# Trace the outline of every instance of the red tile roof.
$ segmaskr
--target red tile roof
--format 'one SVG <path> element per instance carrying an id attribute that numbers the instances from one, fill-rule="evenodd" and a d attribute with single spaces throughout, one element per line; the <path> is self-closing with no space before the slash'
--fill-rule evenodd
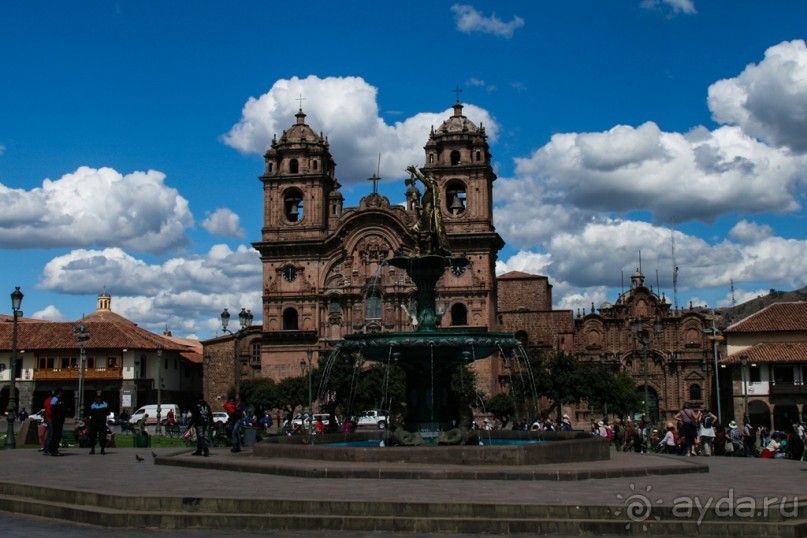
<path id="1" fill-rule="evenodd" d="M 765 308 L 726 328 L 724 332 L 731 333 L 794 331 L 807 331 L 807 302 L 792 302 L 774 303 Z"/>
<path id="2" fill-rule="evenodd" d="M 86 349 L 136 349 L 153 350 L 161 347 L 168 350 L 181 351 L 188 350 L 188 346 L 177 343 L 167 338 L 157 335 L 139 327 L 126 319 L 126 322 L 100 321 L 87 321 L 82 323 L 91 336 L 86 345 Z M 78 348 L 77 341 L 72 329 L 76 324 L 72 322 L 18 322 L 18 350 L 49 350 Z M 0 323 L 0 351 L 10 351 L 13 323 Z M 90 319 L 89 315 L 84 319 Z"/>
<path id="3" fill-rule="evenodd" d="M 511 271 L 501 275 L 496 278 L 502 280 L 517 279 L 546 279 L 547 277 L 540 275 L 531 274 L 519 271 Z"/>
<path id="4" fill-rule="evenodd" d="M 749 363 L 777 363 L 800 362 L 807 362 L 807 343 L 760 343 L 732 354 L 719 362 L 726 364 L 740 364 L 742 354 L 747 355 Z"/>

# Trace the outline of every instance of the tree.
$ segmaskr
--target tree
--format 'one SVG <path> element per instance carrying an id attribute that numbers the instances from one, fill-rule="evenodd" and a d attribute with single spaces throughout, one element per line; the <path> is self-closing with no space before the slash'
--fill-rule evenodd
<path id="1" fill-rule="evenodd" d="M 362 359 L 352 356 L 343 355 L 332 359 L 322 358 L 318 371 L 324 372 L 324 376 L 316 375 L 317 398 L 328 412 L 340 413 L 344 416 L 355 416 L 366 409 L 375 409 L 390 410 L 397 413 L 404 398 L 405 390 L 405 376 L 401 369 L 392 364 L 374 362 L 369 365 Z"/>
<path id="2" fill-rule="evenodd" d="M 300 376 L 298 377 L 289 377 L 282 380 L 276 386 L 278 408 L 279 407 L 285 408 L 290 407 L 293 411 L 297 406 L 306 407 L 308 404 L 308 376 Z"/>
<path id="3" fill-rule="evenodd" d="M 622 418 L 640 408 L 643 398 L 632 377 L 628 372 L 620 372 L 612 377 L 612 383 L 604 392 L 594 393 L 589 401 L 599 405 L 607 404 L 609 411 Z"/>
<path id="4" fill-rule="evenodd" d="M 276 383 L 272 379 L 264 378 L 258 378 L 254 379 L 247 379 L 241 381 L 240 387 L 242 398 L 248 405 L 254 406 L 257 415 L 262 415 L 263 411 L 273 409 L 279 406 L 277 387 Z"/>
<path id="5" fill-rule="evenodd" d="M 487 411 L 491 413 L 502 420 L 502 426 L 506 425 L 510 418 L 515 412 L 515 407 L 513 398 L 509 395 L 504 393 L 499 393 L 488 400 L 486 407 Z"/>
<path id="6" fill-rule="evenodd" d="M 541 352 L 533 353 L 524 361 L 511 365 L 511 397 L 516 403 L 516 409 L 529 409 L 535 394 L 545 397 L 552 402 L 549 408 L 540 413 L 545 416 L 556 410 L 560 413 L 560 407 L 565 404 L 579 404 L 583 399 L 594 405 L 607 403 L 614 412 L 627 412 L 634 408 L 636 392 L 635 385 L 628 374 L 616 374 L 606 366 L 595 363 L 578 361 L 575 357 L 561 350 L 549 355 Z"/>

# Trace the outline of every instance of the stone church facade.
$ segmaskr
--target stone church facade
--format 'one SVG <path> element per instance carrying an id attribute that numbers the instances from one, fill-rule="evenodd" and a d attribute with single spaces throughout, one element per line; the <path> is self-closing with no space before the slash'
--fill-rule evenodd
<path id="1" fill-rule="evenodd" d="M 720 337 L 715 333 L 709 334 L 714 314 L 691 308 L 687 310 L 673 308 L 667 299 L 646 286 L 644 275 L 638 269 L 631 277 L 630 289 L 621 294 L 614 304 L 605 302 L 595 311 L 593 304 L 590 313 L 577 316 L 574 321 L 574 353 L 578 360 L 596 362 L 609 365 L 616 371 L 626 371 L 630 373 L 644 401 L 645 386 L 647 386 L 649 415 L 654 423 L 664 423 L 670 419 L 685 405 L 697 409 L 710 408 L 717 415 L 710 402 L 715 401 L 713 378 L 717 349 L 715 339 Z M 604 410 L 593 410 L 581 405 L 576 411 L 578 422 L 602 418 Z"/>
<path id="2" fill-rule="evenodd" d="M 235 337 L 226 334 L 205 342 L 206 398 L 216 407 L 234 381 L 234 355 L 239 358 L 240 378 L 267 377 L 277 380 L 305 373 L 304 365 L 330 353 L 345 334 L 415 330 L 409 317 L 415 287 L 404 271 L 384 264 L 397 253 L 409 254 L 415 246 L 410 230 L 419 217 L 421 195 L 414 183 L 405 190 L 405 204 L 397 205 L 373 189 L 354 207 L 345 207 L 328 139 L 306 123 L 306 115 L 300 109 L 293 124 L 273 140 L 265 155 L 265 168 L 262 177 L 264 208 L 260 241 L 253 243 L 263 263 L 262 325 L 247 328 Z M 552 287 L 545 276 L 512 272 L 496 277 L 494 264 L 504 243 L 493 225 L 493 184 L 496 179 L 484 127 L 463 116 L 463 104 L 455 103 L 452 115 L 431 131 L 425 143 L 423 173 L 431 173 L 439 186 L 440 207 L 451 253 L 470 259 L 468 267 L 447 271 L 437 284 L 438 308 L 444 311 L 441 326 L 513 333 L 529 349 L 573 353 L 581 360 L 604 361 L 631 372 L 640 388 L 644 378 L 642 352 L 629 328 L 633 319 L 662 320 L 664 336 L 648 346 L 650 394 L 662 417 L 671 416 L 684 401 L 700 406 L 711 397 L 706 368 L 710 344 L 704 337 L 705 316 L 697 313 L 671 312 L 668 302 L 644 286 L 644 276 L 636 275 L 629 292 L 620 296 L 615 305 L 603 305 L 599 312 L 576 318 L 571 311 L 552 309 Z M 510 375 L 508 362 L 493 356 L 474 362 L 479 390 L 491 395 L 506 390 Z M 582 422 L 593 417 L 590 409 L 564 408 Z"/>
<path id="3" fill-rule="evenodd" d="M 346 334 L 414 330 L 409 314 L 415 287 L 404 271 L 384 264 L 397 253 L 410 253 L 415 246 L 409 230 L 419 217 L 421 195 L 415 183 L 405 188 L 406 205 L 396 205 L 375 190 L 361 198 L 358 207 L 345 207 L 327 138 L 306 124 L 306 115 L 300 109 L 294 124 L 274 139 L 265 154 L 265 168 L 262 177 L 264 208 L 261 240 L 253 244 L 263 262 L 262 327 L 246 330 L 243 340 L 235 342 L 243 379 L 254 376 L 281 379 L 302 374 L 301 364 L 328 354 Z M 430 132 L 424 148 L 423 172 L 432 174 L 440 188 L 440 208 L 451 252 L 470 259 L 469 266 L 448 270 L 438 283 L 438 308 L 443 310 L 442 327 L 521 332 L 521 338 L 553 346 L 572 331 L 572 312 L 551 312 L 551 288 L 545 277 L 534 277 L 526 286 L 517 279 L 495 278 L 495 261 L 504 243 L 494 228 L 492 190 L 495 179 L 485 128 L 464 117 L 462 103 L 455 103 L 452 115 Z M 227 334 L 205 343 L 209 370 L 221 373 L 211 378 L 207 397 L 214 403 L 232 382 L 233 338 Z M 480 391 L 498 393 L 502 366 L 494 357 L 475 362 Z M 527 330 L 515 325 L 529 314 L 547 317 Z M 499 287 L 513 291 L 500 296 Z"/>

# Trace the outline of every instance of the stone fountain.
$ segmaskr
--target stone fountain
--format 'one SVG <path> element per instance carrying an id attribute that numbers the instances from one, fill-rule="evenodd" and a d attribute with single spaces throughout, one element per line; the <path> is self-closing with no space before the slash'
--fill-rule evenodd
<path id="1" fill-rule="evenodd" d="M 409 255 L 400 255 L 387 260 L 385 264 L 405 271 L 415 285 L 416 310 L 412 315 L 415 331 L 347 335 L 337 346 L 333 354 L 356 354 L 371 362 L 388 363 L 392 360 L 405 374 L 406 399 L 405 414 L 393 423 L 389 432 L 360 432 L 352 434 L 280 437 L 255 446 L 255 456 L 307 458 L 344 461 L 406 461 L 410 462 L 520 465 L 553 462 L 609 459 L 608 443 L 582 432 L 555 432 L 548 435 L 531 432 L 486 432 L 483 440 L 467 429 L 471 417 L 465 420 L 450 398 L 452 373 L 459 368 L 496 353 L 509 357 L 517 350 L 525 357 L 520 342 L 508 333 L 438 328 L 441 316 L 436 307 L 436 284 L 448 268 L 463 268 L 471 263 L 467 258 L 451 255 L 440 210 L 439 188 L 430 173 L 424 177 L 414 166 L 410 166 L 407 186 L 421 180 L 425 188 L 417 221 L 410 229 L 414 246 Z M 384 449 L 336 447 L 326 448 L 327 443 L 347 438 L 351 441 L 373 439 L 383 441 Z M 558 442 L 516 446 L 479 446 L 491 443 L 494 436 L 508 439 L 553 440 Z M 424 438 L 440 445 L 461 445 L 424 448 L 426 455 L 415 447 L 422 444 Z M 322 446 L 322 450 L 300 452 L 294 445 Z"/>

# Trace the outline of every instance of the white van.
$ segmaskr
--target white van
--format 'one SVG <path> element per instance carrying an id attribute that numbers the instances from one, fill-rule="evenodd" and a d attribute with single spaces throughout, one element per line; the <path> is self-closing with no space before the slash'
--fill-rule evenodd
<path id="1" fill-rule="evenodd" d="M 142 420 L 147 416 L 145 424 L 156 424 L 157 420 L 157 404 L 153 404 L 144 406 L 136 410 L 132 415 L 129 422 L 133 424 L 137 423 Z M 166 420 L 169 410 L 173 411 L 175 420 L 179 421 L 179 407 L 175 404 L 165 403 L 160 405 L 160 410 L 161 420 Z"/>

